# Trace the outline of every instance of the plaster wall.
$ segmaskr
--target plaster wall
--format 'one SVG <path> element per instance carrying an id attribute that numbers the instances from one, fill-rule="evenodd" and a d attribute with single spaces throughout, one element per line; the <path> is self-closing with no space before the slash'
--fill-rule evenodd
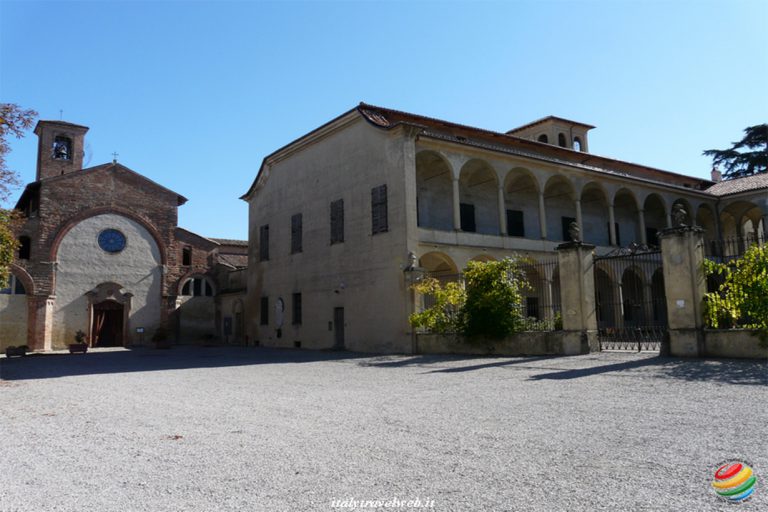
<path id="1" fill-rule="evenodd" d="M 292 346 L 298 340 L 303 348 L 331 348 L 334 344 L 334 308 L 343 307 L 345 316 L 345 347 L 352 350 L 371 352 L 404 352 L 410 350 L 410 328 L 407 322 L 407 291 L 402 270 L 407 263 L 404 163 L 404 134 L 397 130 L 385 131 L 372 127 L 359 119 L 269 166 L 267 178 L 249 199 L 249 245 L 248 298 L 246 306 L 249 338 L 266 346 Z M 371 188 L 387 184 L 388 231 L 372 235 L 371 204 Z M 339 199 L 344 200 L 344 242 L 330 245 L 330 203 Z M 291 255 L 291 216 L 297 213 L 303 214 L 303 251 Z M 269 261 L 259 261 L 259 227 L 269 224 Z M 302 294 L 302 324 L 294 324 L 291 309 L 293 292 Z M 268 297 L 268 325 L 261 325 L 260 298 Z M 274 307 L 279 297 L 284 303 L 282 326 Z M 415 204 L 411 219 L 415 225 Z"/>
<path id="2" fill-rule="evenodd" d="M 178 309 L 179 321 L 179 343 L 189 343 L 201 341 L 209 341 L 215 338 L 217 334 L 215 319 L 215 301 L 214 297 L 202 296 L 182 296 L 178 298 L 180 304 Z"/>
<path id="3" fill-rule="evenodd" d="M 0 351 L 4 351 L 7 346 L 16 346 L 27 345 L 27 295 L 16 295 L 0 294 L 0 331 Z"/>
<path id="4" fill-rule="evenodd" d="M 131 336 L 137 327 L 144 327 L 147 333 L 154 332 L 160 321 L 162 272 L 160 252 L 154 240 L 147 230 L 135 221 L 116 214 L 102 214 L 84 220 L 73 227 L 62 239 L 56 256 L 57 266 L 55 278 L 56 285 L 52 332 L 53 348 L 63 348 L 72 341 L 77 330 L 89 331 L 89 306 L 86 293 L 102 283 L 113 282 L 122 286 L 122 292 L 133 294 L 127 332 L 129 339 L 124 342 L 131 342 Z M 126 247 L 119 253 L 107 253 L 98 246 L 98 237 L 102 230 L 110 228 L 117 229 L 126 236 Z"/>

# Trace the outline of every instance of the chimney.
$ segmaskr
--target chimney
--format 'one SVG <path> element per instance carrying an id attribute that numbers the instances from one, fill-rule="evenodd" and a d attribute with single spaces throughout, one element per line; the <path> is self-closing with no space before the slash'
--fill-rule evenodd
<path id="1" fill-rule="evenodd" d="M 718 183 L 722 181 L 722 174 L 717 167 L 713 167 L 711 171 L 711 181 Z"/>

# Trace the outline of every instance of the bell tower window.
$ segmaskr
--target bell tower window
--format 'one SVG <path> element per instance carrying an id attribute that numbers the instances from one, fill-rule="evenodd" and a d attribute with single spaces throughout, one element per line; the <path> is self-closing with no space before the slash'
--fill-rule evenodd
<path id="1" fill-rule="evenodd" d="M 56 136 L 54 140 L 52 151 L 52 158 L 59 160 L 72 160 L 72 141 L 70 138 L 62 136 Z"/>

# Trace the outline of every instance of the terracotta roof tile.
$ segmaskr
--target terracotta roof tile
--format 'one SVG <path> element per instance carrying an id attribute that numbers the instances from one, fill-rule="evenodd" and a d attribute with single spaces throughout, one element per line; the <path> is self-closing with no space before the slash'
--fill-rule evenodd
<path id="1" fill-rule="evenodd" d="M 768 172 L 757 174 L 750 176 L 722 181 L 706 189 L 705 192 L 718 196 L 722 196 L 744 192 L 768 188 Z"/>

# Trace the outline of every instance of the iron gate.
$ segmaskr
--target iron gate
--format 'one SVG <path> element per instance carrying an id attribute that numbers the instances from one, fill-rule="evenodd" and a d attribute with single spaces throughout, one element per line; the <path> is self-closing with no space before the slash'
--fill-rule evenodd
<path id="1" fill-rule="evenodd" d="M 627 248 L 618 249 L 604 256 L 596 257 L 594 273 L 599 342 L 602 350 L 660 351 L 662 341 L 667 334 L 667 313 L 661 254 L 660 250 L 634 245 Z"/>

